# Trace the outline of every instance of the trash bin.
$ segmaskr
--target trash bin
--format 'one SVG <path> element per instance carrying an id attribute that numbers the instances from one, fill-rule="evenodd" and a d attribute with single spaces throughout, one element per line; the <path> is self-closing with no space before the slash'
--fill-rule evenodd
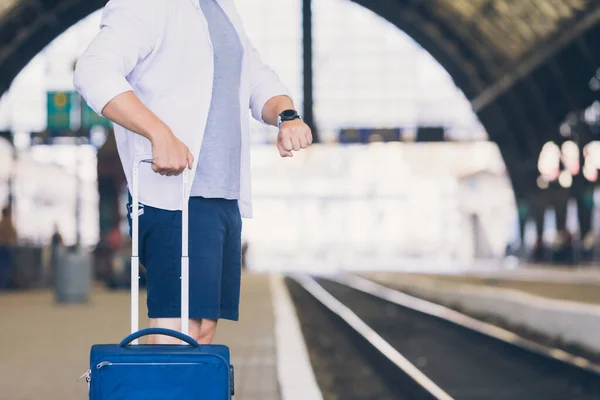
<path id="1" fill-rule="evenodd" d="M 77 248 L 58 248 L 55 282 L 55 298 L 58 303 L 84 303 L 88 301 L 91 288 L 92 278 L 92 259 L 89 253 Z"/>
<path id="2" fill-rule="evenodd" d="M 114 290 L 129 290 L 131 283 L 131 266 L 130 259 L 129 255 L 122 252 L 118 252 L 113 255 L 113 264 L 112 273 L 110 277 L 106 280 L 106 284 L 109 289 Z"/>

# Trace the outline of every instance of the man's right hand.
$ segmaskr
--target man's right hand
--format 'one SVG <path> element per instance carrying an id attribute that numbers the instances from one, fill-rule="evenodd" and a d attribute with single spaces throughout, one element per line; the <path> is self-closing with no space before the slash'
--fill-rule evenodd
<path id="1" fill-rule="evenodd" d="M 187 168 L 191 169 L 194 161 L 194 157 L 186 145 L 182 142 L 170 131 L 160 135 L 156 135 L 152 140 L 152 144 L 153 162 L 152 169 L 157 173 L 164 176 L 178 176 Z"/>
<path id="2" fill-rule="evenodd" d="M 164 176 L 171 176 L 180 175 L 186 167 L 191 169 L 194 161 L 194 157 L 185 144 L 178 139 L 167 125 L 148 109 L 137 97 L 133 91 L 127 91 L 114 98 L 103 108 L 102 115 L 119 125 L 148 139 L 152 143 L 153 162 L 152 169 L 157 173 Z"/>

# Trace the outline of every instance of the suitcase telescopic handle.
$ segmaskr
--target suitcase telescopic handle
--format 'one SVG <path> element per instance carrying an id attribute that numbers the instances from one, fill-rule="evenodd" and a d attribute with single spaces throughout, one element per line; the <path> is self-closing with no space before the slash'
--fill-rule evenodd
<path id="1" fill-rule="evenodd" d="M 139 329 L 139 172 L 141 164 L 153 164 L 152 154 L 145 154 L 135 158 L 133 164 L 133 169 L 132 186 L 133 186 L 131 215 L 132 221 L 132 245 L 131 268 L 131 334 L 136 333 Z M 181 331 L 184 335 L 188 335 L 189 329 L 189 269 L 188 246 L 188 167 L 182 173 L 182 243 L 181 272 Z M 133 340 L 133 344 L 138 344 L 137 338 Z M 182 340 L 182 344 L 188 343 Z"/>

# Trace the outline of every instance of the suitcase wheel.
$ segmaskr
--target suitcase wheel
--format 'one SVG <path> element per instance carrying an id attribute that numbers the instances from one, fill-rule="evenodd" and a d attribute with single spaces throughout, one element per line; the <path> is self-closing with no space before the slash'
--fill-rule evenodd
<path id="1" fill-rule="evenodd" d="M 235 394 L 235 390 L 234 371 L 234 366 L 232 365 L 230 365 L 230 390 L 231 396 L 234 396 Z"/>

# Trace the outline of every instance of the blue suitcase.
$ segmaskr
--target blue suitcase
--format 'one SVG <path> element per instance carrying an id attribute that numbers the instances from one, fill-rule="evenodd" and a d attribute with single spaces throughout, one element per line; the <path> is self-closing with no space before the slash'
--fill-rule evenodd
<path id="1" fill-rule="evenodd" d="M 229 347 L 221 345 L 200 345 L 192 338 L 188 336 L 189 307 L 188 220 L 187 193 L 188 187 L 187 170 L 183 174 L 182 241 L 182 272 L 181 277 L 182 291 L 182 332 L 157 328 L 138 330 L 139 275 L 138 230 L 139 168 L 142 163 L 152 163 L 151 156 L 138 157 L 134 162 L 133 174 L 131 290 L 131 334 L 119 344 L 108 344 L 94 345 L 91 350 L 90 365 L 86 378 L 89 385 L 89 399 L 95 400 L 228 400 L 234 395 L 234 370 L 230 362 Z M 170 335 L 182 341 L 182 345 L 138 345 L 138 338 L 152 334 Z"/>

